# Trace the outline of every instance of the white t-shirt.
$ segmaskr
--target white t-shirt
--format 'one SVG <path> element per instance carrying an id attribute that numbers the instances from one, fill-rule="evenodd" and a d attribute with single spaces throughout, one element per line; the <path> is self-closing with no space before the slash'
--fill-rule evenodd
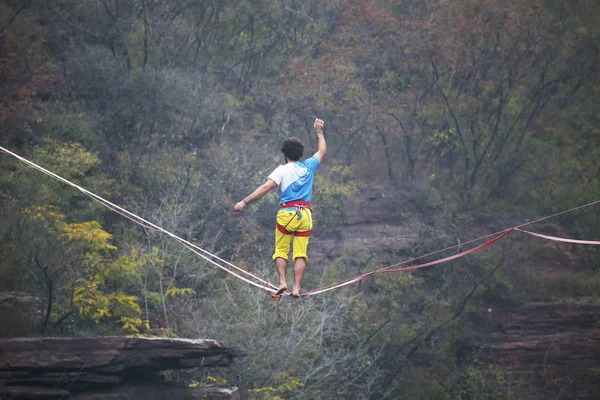
<path id="1" fill-rule="evenodd" d="M 284 204 L 291 201 L 300 200 L 310 202 L 312 197 L 312 191 L 314 176 L 315 172 L 319 165 L 319 161 L 317 157 L 313 156 L 308 159 L 303 161 L 298 161 L 281 165 L 274 170 L 268 177 L 280 186 L 282 193 L 280 204 Z"/>

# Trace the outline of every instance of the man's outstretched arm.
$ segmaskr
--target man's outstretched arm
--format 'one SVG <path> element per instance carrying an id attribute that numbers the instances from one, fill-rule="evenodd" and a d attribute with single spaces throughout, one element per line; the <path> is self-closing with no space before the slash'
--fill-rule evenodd
<path id="1" fill-rule="evenodd" d="M 321 162 L 327 151 L 326 143 L 325 138 L 323 133 L 323 129 L 324 121 L 317 118 L 314 123 L 314 127 L 317 132 L 318 146 L 317 152 L 313 155 L 319 160 L 319 164 Z"/>
<path id="2" fill-rule="evenodd" d="M 261 198 L 271 190 L 276 187 L 277 187 L 277 183 L 271 179 L 267 179 L 267 181 L 262 185 L 255 189 L 255 191 L 241 201 L 235 204 L 233 210 L 237 212 L 241 212 L 246 205 Z"/>

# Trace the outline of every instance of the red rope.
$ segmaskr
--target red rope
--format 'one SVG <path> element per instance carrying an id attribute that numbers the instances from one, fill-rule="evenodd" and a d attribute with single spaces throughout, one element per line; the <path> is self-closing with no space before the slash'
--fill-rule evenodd
<path id="1" fill-rule="evenodd" d="M 391 267 L 386 267 L 363 274 L 343 282 L 319 289 L 301 294 L 303 296 L 310 296 L 354 283 L 364 279 L 376 273 L 390 273 L 401 272 L 423 268 L 442 263 L 459 258 L 479 250 L 496 242 L 509 234 L 514 229 L 507 229 L 498 236 L 476 247 L 448 257 L 434 261 L 413 266 L 395 269 L 388 269 Z M 418 258 L 425 257 L 423 256 Z"/>
<path id="2" fill-rule="evenodd" d="M 492 244 L 503 238 L 513 231 L 516 230 L 538 237 L 550 240 L 570 243 L 595 245 L 600 243 L 599 241 L 589 241 L 569 239 L 565 239 L 551 236 L 543 235 L 519 229 L 524 226 L 533 224 L 548 219 L 600 203 L 600 200 L 599 200 L 563 211 L 528 222 L 491 234 L 474 239 L 411 259 L 375 270 L 369 272 L 341 282 L 325 286 L 321 288 L 300 294 L 303 296 L 311 296 L 348 285 L 362 280 L 376 273 L 385 272 L 403 272 L 423 268 L 442 263 L 459 258 L 479 250 Z M 495 238 L 483 244 L 466 251 L 438 260 L 413 266 L 401 268 L 393 268 L 401 265 L 406 264 L 420 259 L 472 243 L 492 236 L 496 236 Z"/>
<path id="3" fill-rule="evenodd" d="M 493 239 L 485 243 L 466 251 L 438 260 L 414 266 L 407 267 L 395 269 L 387 269 L 380 272 L 387 272 L 389 273 L 406 271 L 418 269 L 427 267 L 449 261 L 459 258 L 479 250 L 492 244 L 503 238 L 513 231 L 513 229 L 510 229 Z"/>
<path id="4" fill-rule="evenodd" d="M 515 229 L 533 236 L 555 241 L 580 244 L 600 244 L 600 241 L 589 241 L 559 238 L 518 229 L 524 226 L 530 225 L 538 222 L 600 203 L 600 200 L 592 202 L 544 217 L 507 229 L 440 250 L 363 274 L 336 284 L 326 286 L 322 288 L 301 294 L 303 296 L 310 296 L 354 283 L 380 272 L 401 272 L 431 266 L 455 259 L 477 251 L 494 243 L 507 235 Z M 276 289 L 265 281 L 201 248 L 190 243 L 126 210 L 119 207 L 99 196 L 17 155 L 0 146 L 0 152 L 12 155 L 21 161 L 62 182 L 76 188 L 101 204 L 147 229 L 162 232 L 167 234 L 207 261 L 243 280 L 253 285 L 272 292 Z M 436 261 L 403 268 L 393 268 L 422 258 L 449 250 L 487 238 L 493 236 L 497 237 L 472 249 Z M 217 263 L 208 255 L 264 283 L 270 287 L 263 286 L 239 275 Z M 279 297 L 275 295 L 277 310 L 279 315 Z M 203 254 L 195 251 L 192 247 L 200 250 Z"/>

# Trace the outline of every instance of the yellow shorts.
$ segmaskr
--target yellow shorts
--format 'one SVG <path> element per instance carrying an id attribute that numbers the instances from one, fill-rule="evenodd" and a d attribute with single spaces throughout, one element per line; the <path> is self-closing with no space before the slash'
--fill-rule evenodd
<path id="1" fill-rule="evenodd" d="M 281 258 L 288 260 L 288 255 L 290 251 L 290 245 L 293 239 L 293 261 L 300 257 L 308 261 L 307 253 L 307 249 L 310 238 L 310 232 L 312 228 L 312 212 L 309 208 L 304 208 L 299 211 L 300 218 L 296 211 L 287 209 L 279 210 L 277 214 L 277 226 L 275 230 L 275 250 L 272 259 Z"/>

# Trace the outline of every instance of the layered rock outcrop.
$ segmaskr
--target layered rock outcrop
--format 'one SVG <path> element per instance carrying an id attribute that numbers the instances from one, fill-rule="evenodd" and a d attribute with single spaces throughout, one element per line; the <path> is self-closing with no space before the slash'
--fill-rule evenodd
<path id="1" fill-rule="evenodd" d="M 526 297 L 535 299 L 535 295 L 516 297 L 492 282 L 479 310 L 471 312 L 464 321 L 469 324 L 465 333 L 467 337 L 458 350 L 463 362 L 468 363 L 478 360 L 502 370 L 507 376 L 507 386 L 524 386 L 521 391 L 531 393 L 531 399 L 600 399 L 600 304 L 562 301 L 530 302 Z M 364 188 L 343 206 L 343 226 L 332 230 L 316 226 L 308 254 L 314 265 L 322 265 L 349 254 L 368 252 L 379 265 L 391 264 L 436 249 L 435 238 L 445 239 L 446 243 L 456 242 L 458 238 L 446 238 L 444 221 L 433 219 L 437 211 L 430 209 L 441 202 L 435 198 L 418 202 L 419 196 L 427 196 L 408 187 L 402 190 Z M 496 246 L 510 244 L 510 261 L 504 271 L 511 277 L 528 283 L 529 277 L 546 279 L 556 283 L 572 279 L 572 273 L 584 273 L 590 269 L 581 256 L 581 246 L 532 238 L 523 233 L 514 232 Z M 503 213 L 492 214 L 474 211 L 465 215 L 464 229 L 458 236 L 465 239 L 472 239 L 528 222 L 525 214 Z M 556 224 L 549 220 L 536 223 L 530 230 L 552 236 L 579 238 L 578 232 L 567 224 Z M 418 246 L 420 242 L 428 242 L 430 247 L 424 252 Z M 348 265 L 353 260 L 348 256 Z"/>
<path id="2" fill-rule="evenodd" d="M 419 192 L 414 186 L 406 186 L 399 189 L 390 189 L 370 187 L 362 187 L 351 199 L 341 200 L 340 207 L 343 220 L 343 225 L 330 229 L 319 224 L 319 213 L 327 213 L 332 211 L 315 209 L 316 222 L 313 232 L 314 239 L 309 247 L 309 257 L 314 265 L 322 265 L 345 256 L 361 254 L 368 254 L 381 263 L 392 263 L 402 254 L 408 255 L 425 232 L 434 228 L 438 221 L 434 221 L 435 215 L 430 204 L 438 204 L 440 200 L 428 198 L 436 195 L 432 192 Z M 428 197 L 427 201 L 418 201 L 419 197 Z"/>
<path id="3" fill-rule="evenodd" d="M 228 367 L 235 358 L 245 354 L 218 341 L 201 339 L 197 340 L 158 338 L 99 337 L 95 338 L 24 338 L 0 339 L 0 399 L 127 399 L 142 398 L 146 400 L 161 399 L 245 399 L 243 392 L 236 389 L 198 388 L 180 387 L 161 382 L 158 372 L 166 370 L 206 367 Z"/>
<path id="4" fill-rule="evenodd" d="M 588 304 L 559 302 L 547 303 L 537 302 L 523 305 L 506 314 L 499 320 L 497 332 L 490 335 L 477 347 L 477 353 L 487 361 L 503 366 L 504 371 L 510 371 L 510 378 L 514 383 L 527 382 L 538 398 L 597 399 L 600 393 L 600 304 Z"/>

